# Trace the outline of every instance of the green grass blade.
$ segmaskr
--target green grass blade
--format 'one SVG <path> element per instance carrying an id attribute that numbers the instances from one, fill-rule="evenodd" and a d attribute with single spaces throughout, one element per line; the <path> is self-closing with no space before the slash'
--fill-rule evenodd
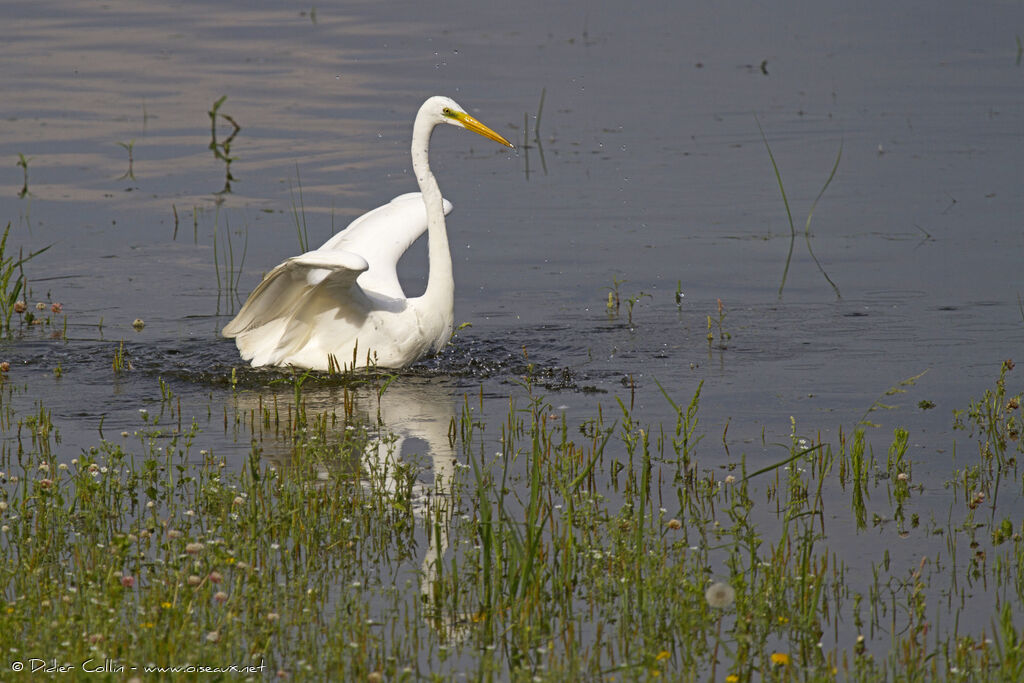
<path id="1" fill-rule="evenodd" d="M 755 119 L 765 146 L 769 156 L 785 207 L 791 231 L 790 242 L 784 269 L 778 292 L 779 297 L 781 299 L 791 262 L 794 248 L 796 232 L 792 214 L 779 169 L 763 129 L 756 115 Z"/>
<path id="2" fill-rule="evenodd" d="M 828 177 L 824 185 L 813 202 L 810 210 L 808 214 L 805 226 L 805 238 L 809 252 L 819 270 L 831 286 L 835 293 L 837 298 L 841 298 L 840 290 L 827 273 L 814 253 L 811 245 L 810 232 L 810 226 L 813 214 L 819 201 L 831 183 L 837 171 L 841 158 L 843 145 L 841 141 L 834 164 Z"/>

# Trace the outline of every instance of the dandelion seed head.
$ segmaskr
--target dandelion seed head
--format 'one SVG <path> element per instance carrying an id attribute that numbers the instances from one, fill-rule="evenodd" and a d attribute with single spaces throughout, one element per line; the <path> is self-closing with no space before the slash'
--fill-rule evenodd
<path id="1" fill-rule="evenodd" d="M 721 582 L 715 582 L 705 591 L 705 598 L 709 606 L 713 608 L 724 609 L 732 605 L 735 600 L 735 591 L 729 584 Z"/>

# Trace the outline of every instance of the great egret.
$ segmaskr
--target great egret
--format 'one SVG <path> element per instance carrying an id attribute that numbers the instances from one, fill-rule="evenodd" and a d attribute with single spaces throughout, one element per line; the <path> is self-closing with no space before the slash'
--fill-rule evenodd
<path id="1" fill-rule="evenodd" d="M 432 130 L 441 123 L 459 126 L 512 148 L 512 143 L 471 116 L 451 98 L 435 96 L 424 101 L 415 118 L 411 145 L 412 165 L 420 192 L 400 195 L 387 204 L 365 214 L 315 250 L 287 259 L 263 278 L 234 319 L 223 328 L 224 337 L 234 337 L 242 357 L 254 366 L 292 366 L 320 370 L 369 365 L 394 368 L 405 367 L 431 352 L 436 352 L 449 340 L 453 326 L 454 284 L 451 257 L 444 218 L 453 206 L 443 198 L 428 163 L 429 143 Z M 407 299 L 398 280 L 396 267 L 400 257 L 426 229 L 428 236 L 428 283 L 422 296 Z"/>

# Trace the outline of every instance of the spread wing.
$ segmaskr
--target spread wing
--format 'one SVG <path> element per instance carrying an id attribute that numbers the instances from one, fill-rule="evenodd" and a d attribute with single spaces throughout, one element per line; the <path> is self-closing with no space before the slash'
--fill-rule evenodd
<path id="1" fill-rule="evenodd" d="M 287 327 L 287 322 L 312 290 L 323 284 L 339 297 L 351 296 L 352 286 L 358 277 L 369 269 L 367 261 L 357 254 L 337 249 L 329 251 L 318 249 L 287 260 L 269 272 L 251 294 L 235 318 L 223 328 L 222 333 L 225 337 L 235 337 L 247 331 L 272 323 L 282 323 Z M 346 305 L 343 299 L 338 301 L 339 306 Z"/>
<path id="2" fill-rule="evenodd" d="M 279 365 L 290 360 L 301 365 L 316 362 L 373 332 L 364 328 L 367 317 L 377 311 L 401 312 L 405 307 L 405 296 L 397 278 L 397 263 L 411 244 L 427 230 L 426 210 L 420 193 L 404 194 L 360 217 L 317 249 L 286 260 L 268 273 L 252 293 L 236 316 L 221 330 L 224 337 L 234 337 L 242 356 L 256 365 Z M 444 213 L 450 212 L 452 204 L 443 200 Z"/>
<path id="3" fill-rule="evenodd" d="M 420 193 L 408 193 L 396 197 L 388 203 L 361 216 L 322 245 L 316 252 L 346 251 L 363 256 L 369 267 L 358 279 L 359 285 L 366 290 L 376 292 L 395 299 L 406 298 L 397 277 L 397 263 L 413 242 L 425 232 L 427 227 L 426 210 Z M 451 212 L 453 206 L 448 200 L 442 200 L 445 215 Z"/>

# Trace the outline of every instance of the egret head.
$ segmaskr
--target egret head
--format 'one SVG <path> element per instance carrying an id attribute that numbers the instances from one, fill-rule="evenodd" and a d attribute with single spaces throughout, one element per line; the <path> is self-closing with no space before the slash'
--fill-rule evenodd
<path id="1" fill-rule="evenodd" d="M 467 129 L 489 139 L 511 148 L 515 147 L 502 136 L 491 129 L 467 113 L 460 105 L 450 98 L 441 96 L 437 96 L 429 98 L 423 107 L 429 107 L 435 116 L 437 123 L 445 123 Z"/>

